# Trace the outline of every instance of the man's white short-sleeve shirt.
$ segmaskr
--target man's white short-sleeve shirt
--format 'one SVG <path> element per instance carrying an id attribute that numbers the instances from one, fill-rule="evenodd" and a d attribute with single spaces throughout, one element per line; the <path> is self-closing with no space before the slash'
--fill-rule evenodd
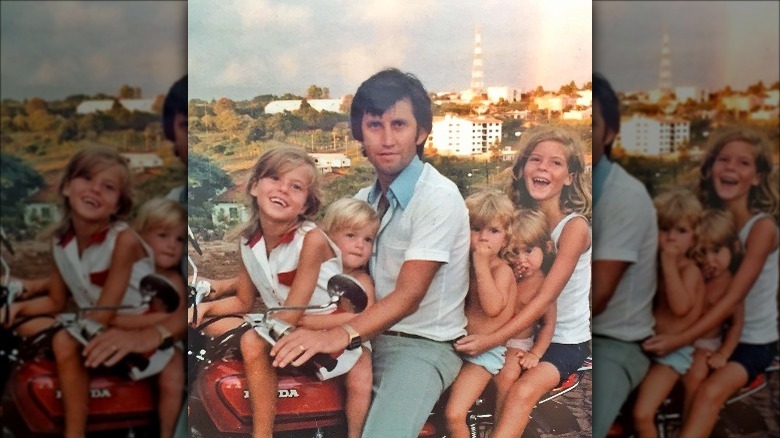
<path id="1" fill-rule="evenodd" d="M 423 164 L 416 156 L 411 163 L 395 178 L 388 191 L 390 206 L 382 219 L 370 263 L 371 274 L 374 279 L 377 299 L 382 299 L 395 290 L 397 277 L 404 262 L 408 260 L 434 261 L 442 263 L 417 310 L 392 326 L 391 330 L 417 335 L 439 341 L 448 341 L 465 335 L 466 320 L 464 306 L 469 281 L 468 270 L 470 238 L 468 215 L 464 201 L 456 185 L 428 164 Z M 381 192 L 377 183 L 359 191 L 355 198 L 366 201 L 377 208 Z"/>
<path id="2" fill-rule="evenodd" d="M 613 162 L 593 216 L 593 251 L 592 258 L 594 262 L 601 260 L 625 261 L 630 263 L 604 311 L 593 318 L 593 333 L 627 341 L 637 341 L 653 335 L 653 322 L 652 305 L 657 283 L 656 258 L 658 236 L 656 213 L 652 202 L 643 184 Z"/>

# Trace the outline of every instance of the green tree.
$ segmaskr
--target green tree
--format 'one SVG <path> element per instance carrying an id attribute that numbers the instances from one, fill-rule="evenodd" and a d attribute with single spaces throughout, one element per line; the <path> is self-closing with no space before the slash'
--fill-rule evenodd
<path id="1" fill-rule="evenodd" d="M 190 153 L 188 156 L 188 199 L 191 206 L 201 206 L 206 202 L 214 198 L 221 192 L 234 186 L 233 181 L 224 170 L 214 163 L 208 158 L 200 154 Z"/>
<path id="2" fill-rule="evenodd" d="M 20 229 L 25 225 L 22 221 L 24 210 L 23 202 L 26 198 L 37 190 L 45 186 L 45 181 L 39 173 L 17 156 L 6 153 L 0 152 L 0 221 L 9 229 Z"/>

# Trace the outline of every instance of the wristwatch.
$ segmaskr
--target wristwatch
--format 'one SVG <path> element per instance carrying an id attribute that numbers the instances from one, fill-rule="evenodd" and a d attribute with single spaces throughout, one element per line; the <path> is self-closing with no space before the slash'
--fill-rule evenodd
<path id="1" fill-rule="evenodd" d="M 163 350 L 167 349 L 173 346 L 174 340 L 172 335 L 169 330 L 160 324 L 155 324 L 154 327 L 158 332 L 161 338 L 161 342 L 157 349 Z"/>
<path id="2" fill-rule="evenodd" d="M 353 350 L 358 348 L 362 345 L 362 340 L 360 335 L 354 328 L 347 324 L 342 324 L 342 328 L 346 330 L 349 336 L 349 342 L 346 348 L 348 350 Z"/>

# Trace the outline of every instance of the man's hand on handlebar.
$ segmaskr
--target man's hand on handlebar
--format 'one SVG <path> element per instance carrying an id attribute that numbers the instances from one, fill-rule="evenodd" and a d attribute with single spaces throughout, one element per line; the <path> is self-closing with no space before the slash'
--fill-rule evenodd
<path id="1" fill-rule="evenodd" d="M 345 349 L 349 342 L 349 335 L 343 328 L 339 327 L 328 330 L 315 331 L 299 328 L 279 339 L 275 345 L 271 348 L 271 356 L 274 357 L 273 366 L 282 368 L 290 364 L 296 366 L 300 366 L 310 359 L 317 353 L 340 353 Z"/>

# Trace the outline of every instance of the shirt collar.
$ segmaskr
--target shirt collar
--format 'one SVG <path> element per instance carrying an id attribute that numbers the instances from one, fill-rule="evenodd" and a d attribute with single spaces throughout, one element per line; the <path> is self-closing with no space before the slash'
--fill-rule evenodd
<path id="1" fill-rule="evenodd" d="M 387 195 L 388 200 L 393 206 L 393 198 L 402 208 L 406 208 L 412 197 L 416 184 L 420 177 L 424 168 L 424 163 L 415 155 L 412 160 L 399 174 L 390 185 Z M 381 195 L 381 189 L 377 180 L 373 185 L 373 189 L 369 193 L 368 200 L 371 204 L 375 203 Z"/>
<path id="2" fill-rule="evenodd" d="M 611 170 L 612 162 L 608 159 L 606 155 L 603 154 L 593 169 L 592 183 L 593 189 L 593 205 L 596 205 L 602 193 L 607 178 Z"/>
<path id="3" fill-rule="evenodd" d="M 110 227 L 96 233 L 92 235 L 88 241 L 87 246 L 88 247 L 94 244 L 98 244 L 102 243 L 106 240 Z M 76 236 L 75 231 L 72 227 L 60 238 L 59 245 L 63 248 L 67 246 L 70 241 Z"/>
<path id="4" fill-rule="evenodd" d="M 293 241 L 299 226 L 296 226 L 287 232 L 279 238 L 279 244 L 287 244 Z M 246 245 L 250 247 L 250 248 L 257 244 L 262 238 L 262 232 L 259 226 L 253 234 L 251 238 L 247 240 Z"/>

